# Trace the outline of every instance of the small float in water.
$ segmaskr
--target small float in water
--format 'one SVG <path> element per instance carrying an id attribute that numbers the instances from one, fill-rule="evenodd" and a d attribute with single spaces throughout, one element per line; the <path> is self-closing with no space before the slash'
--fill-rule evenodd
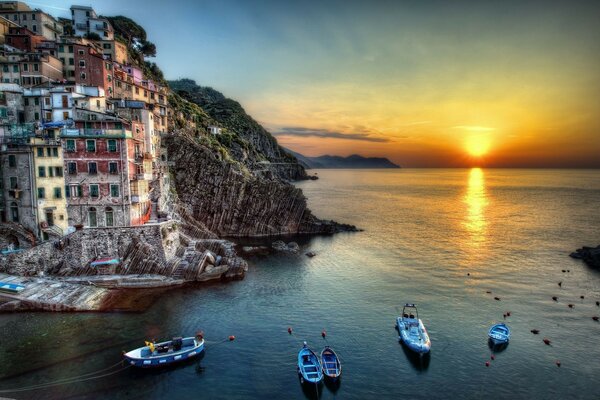
<path id="1" fill-rule="evenodd" d="M 324 376 L 328 378 L 333 380 L 337 380 L 340 376 L 342 371 L 341 364 L 337 355 L 331 347 L 327 346 L 321 351 L 321 356 L 322 368 Z"/>
<path id="2" fill-rule="evenodd" d="M 298 372 L 301 378 L 301 383 L 317 384 L 322 381 L 323 377 L 322 366 L 316 354 L 308 347 L 305 341 L 302 348 L 298 354 Z"/>
<path id="3" fill-rule="evenodd" d="M 508 326 L 503 323 L 493 325 L 489 330 L 488 335 L 490 340 L 493 344 L 498 346 L 501 345 L 505 345 L 509 343 L 510 337 L 510 330 Z"/>
<path id="4" fill-rule="evenodd" d="M 430 338 L 424 325 L 421 319 L 419 319 L 417 307 L 413 304 L 405 304 L 402 311 L 402 316 L 397 317 L 397 326 L 399 333 L 399 339 L 411 350 L 421 355 L 429 353 L 431 346 Z"/>
<path id="5" fill-rule="evenodd" d="M 152 367 L 159 367 L 184 361 L 199 355 L 204 349 L 204 340 L 200 334 L 195 337 L 177 337 L 169 341 L 157 343 L 146 342 L 146 346 L 132 350 L 124 354 L 125 359 L 133 366 L 145 368 Z"/>

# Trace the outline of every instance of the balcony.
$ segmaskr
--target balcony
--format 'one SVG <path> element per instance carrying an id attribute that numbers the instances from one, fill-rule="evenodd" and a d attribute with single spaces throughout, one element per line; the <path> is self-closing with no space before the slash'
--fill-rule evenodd
<path id="1" fill-rule="evenodd" d="M 63 128 L 61 131 L 61 136 L 95 136 L 99 137 L 104 136 L 126 136 L 128 131 L 124 129 L 103 129 L 81 128 Z"/>

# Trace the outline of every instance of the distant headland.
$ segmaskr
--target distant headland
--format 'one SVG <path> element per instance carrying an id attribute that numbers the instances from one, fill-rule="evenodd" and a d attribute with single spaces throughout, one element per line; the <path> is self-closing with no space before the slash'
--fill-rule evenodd
<path id="1" fill-rule="evenodd" d="M 286 151 L 294 156 L 305 169 L 368 169 L 391 168 L 401 168 L 400 166 L 392 162 L 388 158 L 372 157 L 365 157 L 356 154 L 345 157 L 340 156 L 326 155 L 315 157 L 309 157 L 286 149 Z"/>

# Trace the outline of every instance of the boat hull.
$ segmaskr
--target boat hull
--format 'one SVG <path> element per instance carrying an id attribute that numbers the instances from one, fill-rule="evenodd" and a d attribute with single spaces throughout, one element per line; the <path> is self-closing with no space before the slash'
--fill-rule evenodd
<path id="1" fill-rule="evenodd" d="M 342 370 L 340 361 L 336 353 L 330 347 L 326 347 L 321 353 L 321 362 L 322 366 L 323 374 L 326 379 L 333 380 L 337 380 L 341 375 Z"/>
<path id="2" fill-rule="evenodd" d="M 505 345 L 509 343 L 510 339 L 510 329 L 504 324 L 496 324 L 491 327 L 488 333 L 489 340 L 496 346 Z"/>
<path id="3" fill-rule="evenodd" d="M 199 356 L 204 350 L 204 340 L 199 341 L 194 338 L 186 338 L 183 340 L 194 340 L 194 346 L 183 348 L 182 350 L 147 356 L 141 356 L 141 352 L 148 347 L 147 346 L 133 350 L 125 354 L 124 357 L 127 363 L 133 366 L 141 368 L 156 368 L 179 363 Z M 170 342 L 163 342 L 156 345 L 157 346 L 163 345 Z"/>
<path id="4" fill-rule="evenodd" d="M 416 353 L 421 354 L 426 354 L 430 352 L 431 344 L 426 328 L 420 319 L 397 317 L 397 326 L 400 340 L 407 348 Z"/>

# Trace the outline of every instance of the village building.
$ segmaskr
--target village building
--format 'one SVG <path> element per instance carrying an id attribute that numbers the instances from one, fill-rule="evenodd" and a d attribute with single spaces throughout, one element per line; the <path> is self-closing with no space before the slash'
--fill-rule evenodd
<path id="1" fill-rule="evenodd" d="M 11 27 L 8 34 L 5 35 L 5 40 L 6 44 L 23 51 L 28 52 L 35 52 L 38 46 L 46 39 L 42 36 L 34 33 L 26 28 L 22 27 Z"/>
<path id="2" fill-rule="evenodd" d="M 48 54 L 34 53 L 25 53 L 19 60 L 21 79 L 21 86 L 26 87 L 30 87 L 37 86 L 44 83 L 51 82 L 61 82 L 63 78 L 61 61 L 57 58 Z"/>
<path id="3" fill-rule="evenodd" d="M 71 6 L 72 25 L 76 36 L 85 36 L 91 34 L 95 34 L 103 40 L 114 40 L 114 30 L 111 24 L 104 18 L 100 18 L 96 13 L 92 7 L 73 5 L 75 6 Z"/>
<path id="4" fill-rule="evenodd" d="M 25 3 L 17 1 L 0 1 L 0 16 L 25 28 L 50 40 L 57 40 L 63 33 L 63 24 L 50 15 L 39 9 L 32 9 Z"/>

